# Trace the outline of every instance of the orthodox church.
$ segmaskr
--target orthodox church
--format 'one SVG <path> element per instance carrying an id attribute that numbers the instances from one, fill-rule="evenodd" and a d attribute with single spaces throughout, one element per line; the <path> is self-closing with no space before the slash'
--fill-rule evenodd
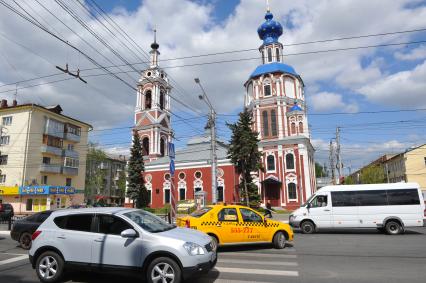
<path id="1" fill-rule="evenodd" d="M 313 154 L 314 150 L 311 144 L 305 102 L 303 80 L 293 67 L 283 63 L 283 46 L 278 40 L 283 32 L 282 25 L 273 19 L 273 14 L 268 10 L 265 16 L 265 22 L 261 24 L 257 31 L 260 38 L 263 42 L 259 49 L 262 62 L 249 76 L 248 80 L 244 83 L 245 93 L 245 105 L 253 114 L 253 130 L 259 134 L 259 149 L 263 154 L 264 171 L 257 172 L 255 178 L 263 204 L 269 201 L 272 206 L 294 209 L 307 200 L 316 189 Z M 179 200 L 194 199 L 195 192 L 204 191 L 208 202 L 212 201 L 210 149 L 210 134 L 190 139 L 185 148 L 176 151 L 174 179 L 170 177 L 169 166 L 168 145 L 172 140 L 171 107 L 170 99 L 171 88 L 167 75 L 158 65 L 159 45 L 155 39 L 150 52 L 151 58 L 150 67 L 143 72 L 138 84 L 134 131 L 138 133 L 141 139 L 145 158 L 145 171 L 144 176 L 150 196 L 151 208 L 161 207 L 171 202 L 172 188 L 176 189 L 175 197 Z M 217 201 L 231 203 L 240 201 L 238 186 L 239 177 L 227 156 L 228 144 L 218 140 L 216 144 L 217 164 Z"/>

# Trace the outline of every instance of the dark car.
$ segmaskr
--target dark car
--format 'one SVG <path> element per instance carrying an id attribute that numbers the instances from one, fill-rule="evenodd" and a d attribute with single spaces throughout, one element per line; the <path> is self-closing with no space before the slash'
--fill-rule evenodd
<path id="1" fill-rule="evenodd" d="M 44 211 L 32 215 L 25 218 L 21 220 L 15 221 L 11 233 L 11 238 L 19 242 L 20 246 L 24 249 L 30 249 L 31 247 L 32 235 L 36 230 L 50 215 L 53 211 Z"/>
<path id="2" fill-rule="evenodd" d="M 14 216 L 14 210 L 12 205 L 7 203 L 0 203 L 0 220 L 8 220 Z"/>

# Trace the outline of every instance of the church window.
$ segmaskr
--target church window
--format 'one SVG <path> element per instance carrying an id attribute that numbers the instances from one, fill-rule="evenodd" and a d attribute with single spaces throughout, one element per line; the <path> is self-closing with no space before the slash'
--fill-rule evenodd
<path id="1" fill-rule="evenodd" d="M 253 92 L 253 83 L 250 82 L 247 88 L 247 92 L 249 97 L 252 99 L 254 97 Z"/>
<path id="2" fill-rule="evenodd" d="M 293 169 L 295 168 L 294 163 L 294 155 L 290 153 L 289 153 L 287 154 L 286 155 L 286 168 L 289 169 Z"/>
<path id="3" fill-rule="evenodd" d="M 275 159 L 274 155 L 268 155 L 267 158 L 267 171 L 275 171 Z"/>
<path id="4" fill-rule="evenodd" d="M 218 186 L 217 189 L 217 202 L 223 202 L 224 200 L 224 190 L 223 186 Z"/>
<path id="5" fill-rule="evenodd" d="M 270 136 L 269 135 L 269 128 L 268 117 L 268 113 L 267 111 L 263 111 L 262 114 L 263 118 L 262 116 L 263 122 L 263 133 L 264 137 Z"/>
<path id="6" fill-rule="evenodd" d="M 277 125 L 276 121 L 277 117 L 276 116 L 276 112 L 275 110 L 271 110 L 271 114 L 270 112 L 271 118 L 271 135 L 273 136 L 277 136 Z"/>
<path id="7" fill-rule="evenodd" d="M 149 155 L 149 139 L 150 138 L 147 137 L 143 138 L 142 144 L 143 150 L 143 155 Z"/>
<path id="8" fill-rule="evenodd" d="M 272 62 L 272 49 L 269 48 L 267 49 L 268 63 L 271 62 Z"/>
<path id="9" fill-rule="evenodd" d="M 299 133 L 303 133 L 303 123 L 301 122 L 299 122 Z"/>
<path id="10" fill-rule="evenodd" d="M 152 101 L 152 94 L 151 90 L 148 90 L 145 95 L 145 109 L 151 109 Z"/>
<path id="11" fill-rule="evenodd" d="M 294 122 L 292 123 L 291 124 L 291 134 L 296 134 L 296 126 Z"/>
<path id="12" fill-rule="evenodd" d="M 279 62 L 280 62 L 280 53 L 279 48 L 276 48 L 276 61 Z"/>
<path id="13" fill-rule="evenodd" d="M 165 155 L 165 142 L 163 138 L 161 138 L 160 141 L 160 155 L 163 156 Z"/>
<path id="14" fill-rule="evenodd" d="M 268 82 L 268 84 L 265 84 L 264 87 L 264 96 L 271 96 L 271 86 Z"/>
<path id="15" fill-rule="evenodd" d="M 179 200 L 185 200 L 186 196 L 186 189 L 184 188 L 179 188 Z"/>
<path id="16" fill-rule="evenodd" d="M 288 193 L 288 198 L 291 200 L 295 200 L 297 199 L 297 195 L 296 184 L 291 182 L 292 183 L 288 183 L 287 187 Z"/>
<path id="17" fill-rule="evenodd" d="M 165 99 L 164 92 L 162 89 L 160 92 L 160 109 L 163 110 L 164 108 L 164 101 Z"/>
<path id="18" fill-rule="evenodd" d="M 147 72 L 147 76 L 150 77 L 151 76 L 151 72 Z"/>
<path id="19" fill-rule="evenodd" d="M 185 178 L 185 174 L 186 173 L 183 172 L 179 173 L 179 178 L 180 180 L 184 180 Z"/>
<path id="20" fill-rule="evenodd" d="M 171 174 L 167 173 L 164 175 L 164 180 L 166 181 L 170 181 L 171 176 L 169 175 Z"/>
<path id="21" fill-rule="evenodd" d="M 196 171 L 198 172 L 195 172 L 195 176 L 198 180 L 199 179 L 202 177 L 202 173 L 200 171 Z"/>

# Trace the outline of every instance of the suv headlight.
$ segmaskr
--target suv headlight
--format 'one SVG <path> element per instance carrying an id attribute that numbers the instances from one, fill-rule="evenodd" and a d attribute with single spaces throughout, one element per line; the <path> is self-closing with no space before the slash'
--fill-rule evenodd
<path id="1" fill-rule="evenodd" d="M 187 251 L 189 255 L 204 255 L 205 253 L 203 247 L 195 243 L 190 242 L 186 242 L 183 246 Z"/>

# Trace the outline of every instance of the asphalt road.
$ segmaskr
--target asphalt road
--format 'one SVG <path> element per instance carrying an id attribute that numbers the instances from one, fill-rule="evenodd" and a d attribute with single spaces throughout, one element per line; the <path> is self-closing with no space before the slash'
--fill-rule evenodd
<path id="1" fill-rule="evenodd" d="M 425 282 L 426 274 L 426 228 L 417 228 L 408 230 L 405 235 L 393 236 L 384 235 L 373 230 L 326 232 L 310 235 L 296 234 L 294 244 L 283 250 L 276 250 L 268 246 L 250 246 L 221 248 L 219 252 L 219 259 L 216 269 L 212 271 L 203 278 L 189 281 L 202 283 L 219 282 L 237 283 L 242 282 L 304 282 L 308 283 L 329 282 L 381 282 Z M 31 268 L 25 254 L 8 236 L 0 233 L 0 282 L 38 282 L 35 272 Z M 91 273 L 71 274 L 67 282 L 108 283 L 122 282 L 124 278 Z M 126 278 L 126 283 L 139 282 L 140 280 L 132 278 Z"/>

